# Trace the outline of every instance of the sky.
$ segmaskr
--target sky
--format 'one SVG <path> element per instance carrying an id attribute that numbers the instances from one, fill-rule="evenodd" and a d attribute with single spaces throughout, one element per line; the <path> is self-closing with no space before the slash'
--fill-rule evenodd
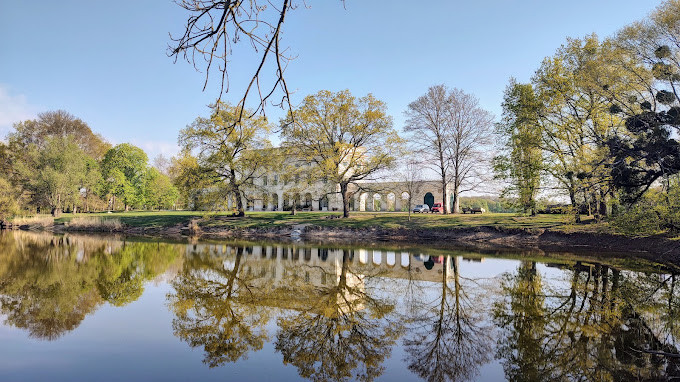
<path id="1" fill-rule="evenodd" d="M 568 37 L 581 37 L 593 33 L 605 38 L 629 23 L 642 19 L 660 4 L 661 0 L 478 0 L 474 1 L 434 0 L 423 2 L 396 0 L 345 0 L 306 0 L 306 8 L 300 0 L 294 0 L 299 6 L 287 16 L 282 43 L 296 57 L 286 71 L 287 82 L 293 93 L 292 104 L 299 104 L 304 96 L 325 89 L 335 91 L 348 89 L 357 97 L 369 93 L 386 102 L 395 127 L 400 130 L 404 123 L 403 113 L 409 103 L 425 93 L 430 86 L 440 83 L 478 96 L 480 105 L 499 117 L 504 89 L 510 77 L 527 82 L 543 59 L 553 54 Z M 199 116 L 209 115 L 208 105 L 219 96 L 219 81 L 214 78 L 203 92 L 204 73 L 197 72 L 191 64 L 167 57 L 169 34 L 182 34 L 188 13 L 169 0 L 124 0 L 108 1 L 42 0 L 24 1 L 0 0 L 0 138 L 4 138 L 16 122 L 36 117 L 39 112 L 63 109 L 87 122 L 92 129 L 113 144 L 128 142 L 143 148 L 153 158 L 160 153 L 170 157 L 178 151 L 177 138 L 179 131 Z M 244 84 L 254 72 L 256 63 L 243 44 L 238 44 L 229 67 L 230 91 L 222 98 L 235 104 L 242 94 Z M 279 108 L 269 107 L 266 115 L 275 124 L 283 114 Z"/>

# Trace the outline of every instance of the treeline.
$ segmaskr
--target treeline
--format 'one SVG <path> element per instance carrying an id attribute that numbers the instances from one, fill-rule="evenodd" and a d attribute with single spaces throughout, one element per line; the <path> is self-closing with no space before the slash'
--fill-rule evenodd
<path id="1" fill-rule="evenodd" d="M 483 208 L 486 212 L 500 213 L 504 213 L 517 212 L 517 208 L 513 204 L 499 198 L 485 197 L 469 197 L 462 196 L 460 199 L 460 208 Z"/>
<path id="2" fill-rule="evenodd" d="M 37 119 L 18 122 L 7 136 L 6 143 L 0 142 L 0 219 L 23 213 L 50 213 L 57 215 L 63 211 L 74 212 L 125 209 L 167 209 L 175 207 L 179 194 L 167 175 L 149 165 L 148 157 L 142 149 L 126 143 L 112 146 L 99 135 L 95 134 L 85 122 L 64 111 L 53 111 L 39 114 Z"/>
<path id="3" fill-rule="evenodd" d="M 581 212 L 591 213 L 597 218 L 617 215 L 617 222 L 636 220 L 630 214 L 652 214 L 659 230 L 680 231 L 680 210 L 678 200 L 678 174 L 680 170 L 680 146 L 676 138 L 680 128 L 680 0 L 671 0 L 664 3 L 646 19 L 627 26 L 613 36 L 603 40 L 594 35 L 568 40 L 553 56 L 545 58 L 529 83 L 520 83 L 511 78 L 504 95 L 502 120 L 497 125 L 496 131 L 502 154 L 495 158 L 495 171 L 497 178 L 507 181 L 503 195 L 526 213 L 533 214 L 537 209 L 536 199 L 541 191 L 558 192 L 569 200 L 571 210 L 579 222 Z"/>

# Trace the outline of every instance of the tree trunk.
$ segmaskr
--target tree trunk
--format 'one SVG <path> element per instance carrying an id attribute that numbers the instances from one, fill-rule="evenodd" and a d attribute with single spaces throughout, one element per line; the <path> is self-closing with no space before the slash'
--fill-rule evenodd
<path id="1" fill-rule="evenodd" d="M 341 192 L 343 203 L 343 218 L 348 218 L 349 216 L 349 201 L 348 188 L 348 184 L 340 184 Z"/>
<path id="2" fill-rule="evenodd" d="M 577 206 L 575 198 L 575 192 L 574 190 L 570 188 L 569 193 L 570 200 L 572 207 L 574 210 L 575 218 L 575 222 L 580 224 L 581 220 L 579 206 Z"/>
<path id="3" fill-rule="evenodd" d="M 246 216 L 245 215 L 244 207 L 243 205 L 243 201 L 240 193 L 237 188 L 236 194 L 237 210 L 237 216 L 242 217 Z"/>
<path id="4" fill-rule="evenodd" d="M 447 186 L 445 180 L 446 179 L 442 179 L 442 192 L 443 198 L 442 202 L 443 210 L 443 214 L 448 214 L 451 207 L 452 206 L 449 206 L 447 191 Z"/>
<path id="5" fill-rule="evenodd" d="M 600 204 L 599 208 L 600 210 L 600 215 L 604 217 L 608 216 L 607 197 L 607 193 L 603 192 L 605 191 L 600 190 Z"/>
<path id="6" fill-rule="evenodd" d="M 408 219 L 409 223 L 411 221 L 412 203 L 412 196 L 411 198 L 412 193 L 410 192 L 409 191 L 408 206 Z"/>
<path id="7" fill-rule="evenodd" d="M 459 188 L 456 181 L 455 183 L 453 193 L 453 202 L 452 211 L 457 214 L 460 213 L 460 205 L 459 192 Z"/>

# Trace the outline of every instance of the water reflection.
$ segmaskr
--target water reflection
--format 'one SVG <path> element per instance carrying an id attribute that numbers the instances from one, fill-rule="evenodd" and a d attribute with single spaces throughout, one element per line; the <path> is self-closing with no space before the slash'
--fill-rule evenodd
<path id="1" fill-rule="evenodd" d="M 203 347 L 205 354 L 204 362 L 211 367 L 219 366 L 227 362 L 234 362 L 246 356 L 248 352 L 260 350 L 267 339 L 267 334 L 264 328 L 270 317 L 270 308 L 259 303 L 257 295 L 261 288 L 256 288 L 252 285 L 256 280 L 255 273 L 242 271 L 245 266 L 243 248 L 236 247 L 234 256 L 227 259 L 208 253 L 194 253 L 186 260 L 184 270 L 170 283 L 176 291 L 167 297 L 176 317 L 172 323 L 174 334 L 192 347 Z"/>
<path id="2" fill-rule="evenodd" d="M 105 240 L 79 235 L 57 236 L 45 233 L 13 232 L 0 235 L 0 310 L 5 317 L 5 323 L 28 331 L 30 337 L 39 339 L 54 340 L 78 327 L 84 318 L 105 302 L 119 307 L 137 299 L 143 292 L 143 283 L 166 271 L 171 265 L 179 260 L 181 252 L 171 245 L 155 243 L 130 243 L 118 240 Z"/>
<path id="3" fill-rule="evenodd" d="M 573 380 L 613 380 L 617 381 L 666 380 L 679 377 L 678 360 L 678 349 L 675 343 L 676 334 L 671 331 L 677 318 L 663 313 L 658 299 L 667 294 L 671 296 L 676 293 L 672 284 L 666 286 L 668 278 L 657 274 L 652 277 L 641 273 L 624 272 L 598 264 L 587 266 L 579 263 L 565 270 L 568 283 L 546 282 L 537 271 L 536 263 L 523 261 L 514 274 L 506 274 L 502 283 L 503 295 L 494 307 L 494 319 L 502 333 L 498 343 L 497 357 L 501 359 L 507 379 L 514 381 Z M 673 308 L 671 303 L 667 312 L 671 313 Z"/>
<path id="4" fill-rule="evenodd" d="M 469 381 L 477 375 L 479 367 L 490 360 L 493 339 L 491 325 L 485 318 L 485 297 L 489 287 L 476 280 L 461 280 L 459 257 L 436 257 L 437 261 L 442 263 L 442 270 L 437 293 L 433 294 L 434 299 L 425 298 L 421 295 L 412 294 L 409 303 L 412 305 L 409 316 L 410 327 L 409 334 L 404 341 L 405 348 L 410 357 L 408 367 L 412 371 L 427 381 Z M 423 263 L 427 267 L 434 263 L 433 257 Z"/>
<path id="5" fill-rule="evenodd" d="M 559 380 L 604 381 L 668 380 L 680 377 L 678 276 L 666 269 L 631 270 L 599 263 L 555 258 L 553 263 L 541 263 L 522 257 L 518 260 L 499 260 L 468 252 L 383 248 L 319 247 L 301 244 L 232 242 L 214 243 L 174 244 L 72 235 L 60 236 L 23 232 L 0 233 L 0 309 L 5 325 L 23 329 L 29 338 L 53 341 L 76 329 L 86 318 L 104 304 L 123 310 L 145 293 L 149 280 L 166 286 L 161 298 L 172 315 L 170 337 L 185 350 L 199 349 L 205 366 L 224 370 L 248 361 L 249 356 L 270 351 L 277 356 L 269 360 L 266 368 L 295 371 L 296 376 L 315 381 L 335 380 L 417 379 L 431 381 L 492 380 L 487 371 L 497 366 L 510 381 L 548 381 Z"/>

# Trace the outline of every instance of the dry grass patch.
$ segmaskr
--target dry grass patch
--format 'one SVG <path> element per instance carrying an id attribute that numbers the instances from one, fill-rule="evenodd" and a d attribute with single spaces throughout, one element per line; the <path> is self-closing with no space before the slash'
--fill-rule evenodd
<path id="1" fill-rule="evenodd" d="M 77 217 L 70 220 L 66 225 L 67 229 L 70 231 L 87 231 L 112 232 L 122 230 L 124 226 L 119 219 L 115 218 L 89 217 Z"/>
<path id="2" fill-rule="evenodd" d="M 32 229 L 39 228 L 45 228 L 50 227 L 54 225 L 54 218 L 50 215 L 45 214 L 43 215 L 37 215 L 26 217 L 16 217 L 11 220 L 12 224 L 16 226 L 27 226 Z"/>

